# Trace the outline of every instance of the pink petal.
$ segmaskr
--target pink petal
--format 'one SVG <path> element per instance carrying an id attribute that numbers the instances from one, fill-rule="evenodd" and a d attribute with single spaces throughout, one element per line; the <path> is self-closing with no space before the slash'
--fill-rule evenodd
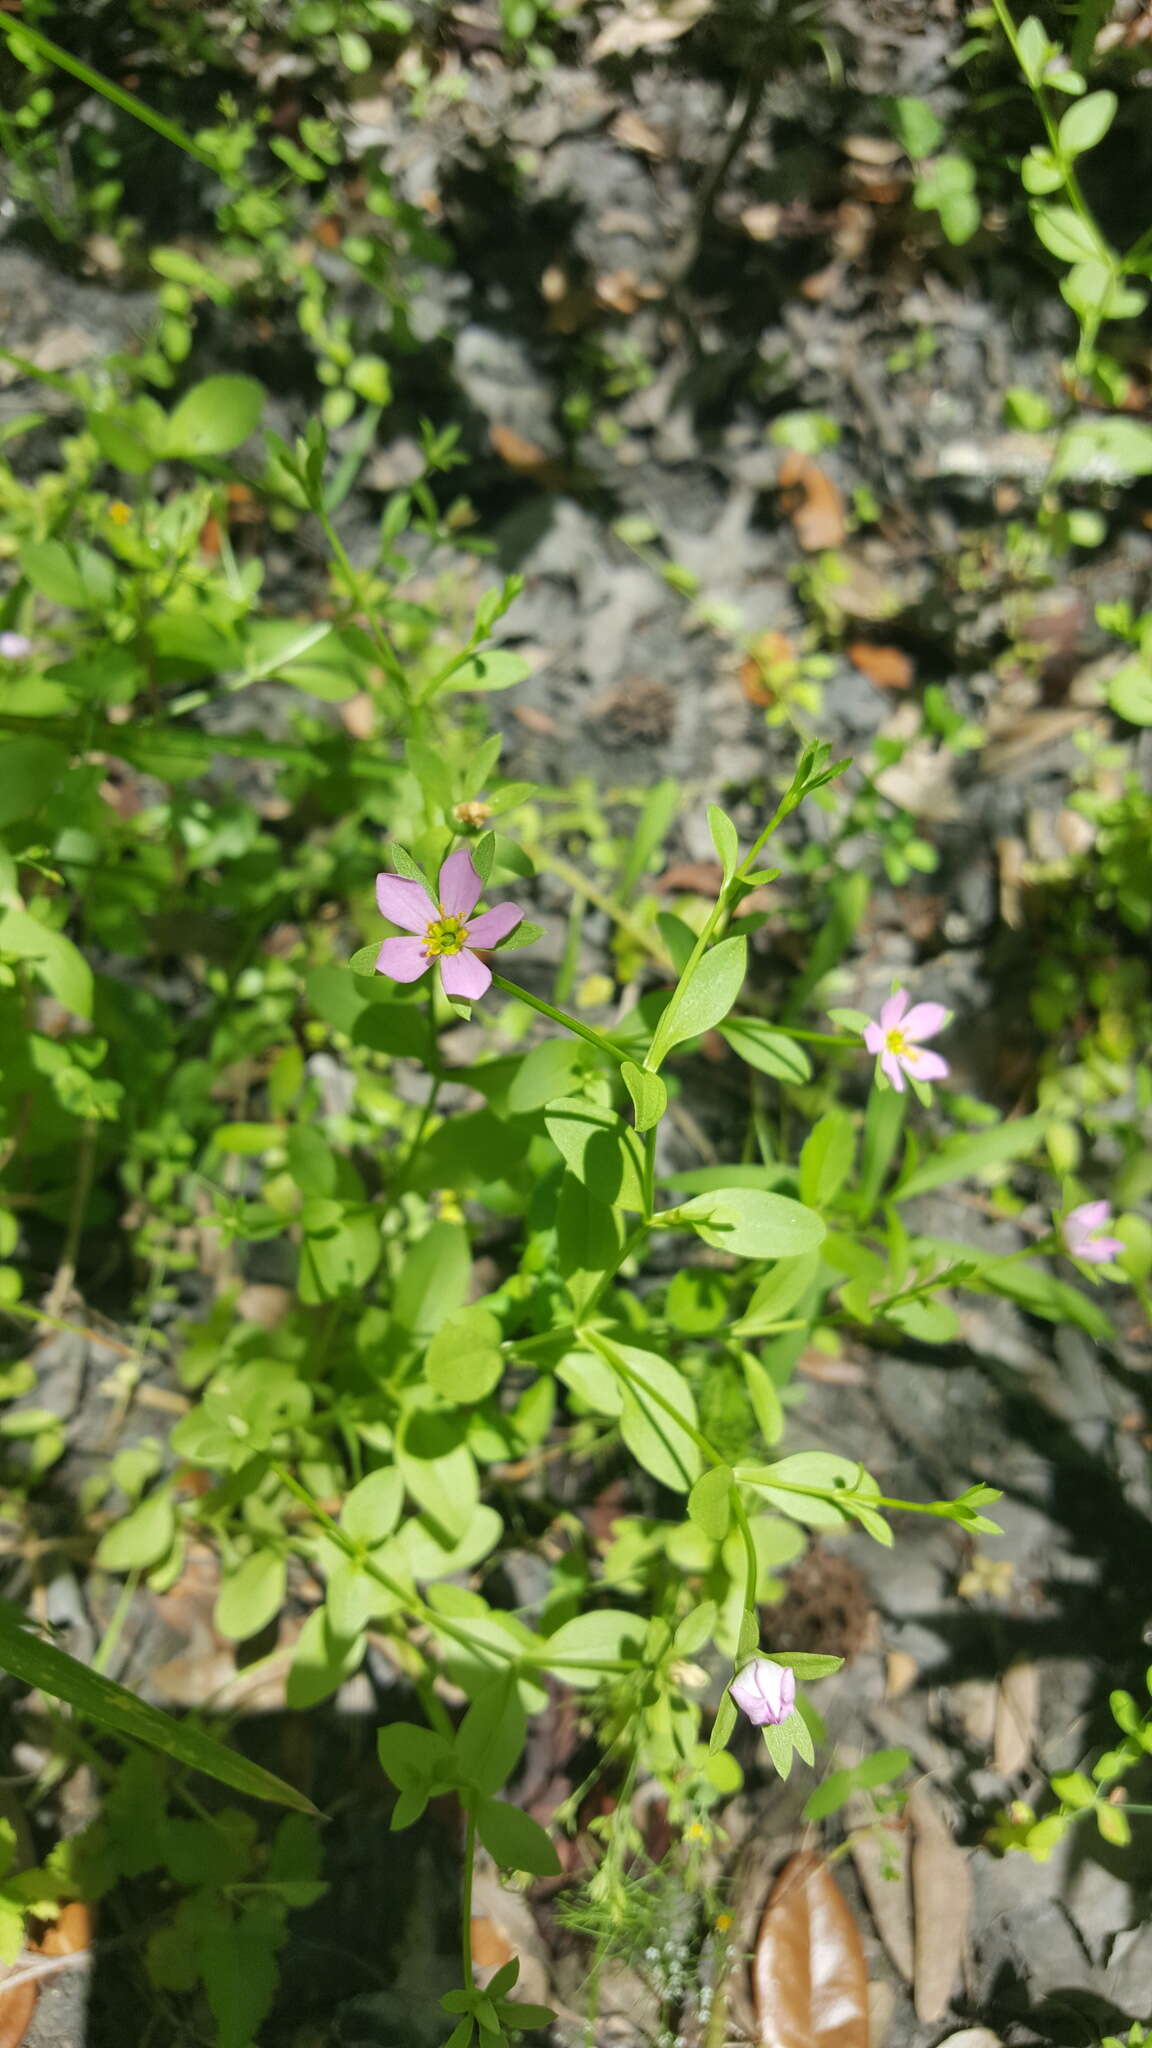
<path id="1" fill-rule="evenodd" d="M 951 1072 L 948 1063 L 936 1053 L 916 1047 L 910 1050 L 906 1057 L 906 1071 L 920 1081 L 929 1082 L 943 1079 Z"/>
<path id="2" fill-rule="evenodd" d="M 491 984 L 491 970 L 475 955 L 466 949 L 456 954 L 444 954 L 440 959 L 441 982 L 447 994 L 462 1000 L 475 1001 L 483 996 Z"/>
<path id="3" fill-rule="evenodd" d="M 936 1035 L 948 1021 L 949 1013 L 946 1007 L 936 1002 L 924 1002 L 915 1005 L 903 1019 L 901 1028 L 907 1037 L 913 1041 L 920 1041 Z"/>
<path id="4" fill-rule="evenodd" d="M 423 933 L 428 925 L 437 918 L 437 910 L 425 889 L 419 883 L 382 872 L 376 879 L 376 894 L 378 907 L 382 915 L 406 931 Z"/>
<path id="5" fill-rule="evenodd" d="M 881 1069 L 897 1092 L 904 1092 L 904 1073 L 899 1057 L 889 1052 L 884 1052 L 881 1057 Z"/>
<path id="6" fill-rule="evenodd" d="M 438 883 L 441 907 L 446 914 L 468 918 L 482 894 L 483 883 L 475 868 L 470 850 L 462 846 L 446 860 L 441 868 Z"/>
<path id="7" fill-rule="evenodd" d="M 885 1039 L 885 1034 L 880 1024 L 876 1022 L 868 1023 L 863 1035 L 863 1041 L 866 1048 L 871 1054 L 878 1054 L 883 1050 Z"/>
<path id="8" fill-rule="evenodd" d="M 879 1014 L 879 1025 L 886 1032 L 894 1028 L 900 1023 L 909 1002 L 909 992 L 904 989 L 899 989 L 884 1003 Z"/>
<path id="9" fill-rule="evenodd" d="M 1101 1228 L 1111 1221 L 1111 1204 L 1104 1198 L 1079 1205 L 1070 1212 L 1067 1221 L 1078 1229 L 1096 1230 Z"/>
<path id="10" fill-rule="evenodd" d="M 422 939 L 391 937 L 382 942 L 376 963 L 376 971 L 384 973 L 401 982 L 412 982 L 420 978 L 430 964 Z"/>
<path id="11" fill-rule="evenodd" d="M 468 926 L 467 941 L 469 947 L 491 947 L 512 932 L 523 919 L 523 911 L 511 903 L 504 903 L 471 920 Z"/>
<path id="12" fill-rule="evenodd" d="M 1071 1245 L 1074 1256 L 1088 1264 L 1102 1264 L 1108 1262 L 1113 1255 L 1110 1247 L 1119 1241 L 1113 1240 L 1097 1239 Z"/>
<path id="13" fill-rule="evenodd" d="M 1095 1246 L 1109 1258 L 1119 1257 L 1127 1248 L 1123 1241 L 1113 1237 L 1099 1237 L 1094 1240 Z"/>

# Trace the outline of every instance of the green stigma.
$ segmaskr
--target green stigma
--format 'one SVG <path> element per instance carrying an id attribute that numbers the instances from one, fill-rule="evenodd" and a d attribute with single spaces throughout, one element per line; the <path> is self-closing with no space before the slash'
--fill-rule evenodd
<path id="1" fill-rule="evenodd" d="M 430 958 L 460 953 L 464 948 L 467 938 L 467 924 L 460 916 L 448 915 L 427 926 L 425 937 L 425 950 Z"/>

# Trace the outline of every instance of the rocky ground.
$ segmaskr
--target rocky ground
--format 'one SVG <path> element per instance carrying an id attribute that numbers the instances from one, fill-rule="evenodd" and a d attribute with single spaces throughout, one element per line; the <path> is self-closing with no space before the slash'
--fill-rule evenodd
<path id="1" fill-rule="evenodd" d="M 526 580 L 499 632 L 533 660 L 527 684 L 493 703 L 513 770 L 558 787 L 581 775 L 603 792 L 677 777 L 688 795 L 678 860 L 710 863 L 705 804 L 723 794 L 739 824 L 758 816 L 763 779 L 794 750 L 794 725 L 748 659 L 754 641 L 826 658 L 813 724 L 937 851 L 937 869 L 893 883 L 864 827 L 833 849 L 836 869 L 870 871 L 875 884 L 843 1000 L 868 1003 L 898 969 L 960 1014 L 962 1079 L 992 1101 L 1016 1100 L 1029 1033 L 1003 1029 L 1005 995 L 1023 987 L 1030 938 L 1019 900 L 1025 866 L 1076 851 L 1080 821 L 1066 808 L 1085 736 L 1113 730 L 1098 689 L 1107 647 L 1093 605 L 1148 590 L 1152 534 L 1139 506 L 1110 504 L 1107 545 L 1033 578 L 1012 535 L 1036 515 L 1037 449 L 1004 427 L 1003 395 L 1011 385 L 1051 391 L 1070 335 L 1065 311 L 1030 246 L 988 235 L 951 250 L 909 206 L 909 167 L 879 115 L 879 94 L 916 93 L 948 120 L 964 97 L 951 61 L 964 31 L 951 6 L 858 8 L 844 0 L 817 19 L 788 13 L 767 64 L 709 36 L 601 53 L 580 24 L 548 72 L 509 61 L 482 10 L 461 8 L 443 73 L 464 85 L 417 101 L 393 75 L 359 80 L 337 107 L 350 161 L 379 150 L 405 200 L 424 210 L 449 252 L 412 285 L 396 398 L 342 524 L 352 552 L 366 551 L 384 492 L 413 472 L 417 417 L 462 418 L 469 466 L 457 473 L 502 568 Z M 1043 1867 L 981 1846 L 994 1811 L 1091 1747 L 1110 1685 L 1128 1681 L 1152 1632 L 1147 1353 L 1135 1328 L 1119 1356 L 1002 1305 L 967 1309 L 956 1346 L 804 1362 L 803 1440 L 852 1447 L 891 1493 L 951 1492 L 981 1476 L 1005 1485 L 1004 1537 L 976 1551 L 951 1527 L 909 1526 L 892 1554 L 859 1537 L 820 1543 L 779 1617 L 800 1649 L 841 1637 L 849 1662 L 824 1693 L 831 1734 L 846 1747 L 906 1746 L 967 1859 L 965 1883 L 943 1874 L 931 1915 L 915 1927 L 871 1901 L 850 1858 L 838 1869 L 869 1953 L 875 2048 L 933 2048 L 961 2026 L 984 2026 L 1011 2047 L 1086 2042 L 1152 2011 L 1148 1848 L 1120 1857 L 1083 1832 Z M 337 1792 L 329 1845 L 331 1898 L 297 1923 L 274 2040 L 287 2042 L 304 2014 L 340 2048 L 421 2043 L 430 1982 L 453 1971 L 453 1840 L 439 1819 L 397 1850 L 369 1739 L 388 1678 L 383 1665 L 357 1680 L 305 1739 L 237 1679 L 234 1703 L 267 1761 L 307 1738 L 318 1782 Z M 149 296 L 99 248 L 79 270 L 18 229 L 0 248 L 6 346 L 50 370 L 94 365 L 142 331 Z M 207 1622 L 214 1585 L 135 1607 L 119 1675 L 169 1705 L 196 1706 L 228 1676 Z M 42 1347 L 40 1400 L 70 1417 L 72 1481 L 118 1427 L 155 1429 L 157 1410 L 117 1401 L 115 1332 L 107 1347 L 56 1337 Z M 798 1792 L 752 1774 L 718 1855 L 742 1941 L 751 1943 L 773 1865 L 806 1840 Z M 110 1961 L 46 1981 L 30 2048 L 99 2048 L 131 2037 Z M 569 2012 L 578 1999 L 579 1955 L 542 1906 L 537 1922 L 492 1883 L 487 1920 L 532 1958 L 537 1991 Z M 220 364 L 256 369 L 285 425 L 303 420 L 288 351 L 220 318 Z M 651 1981 L 623 1964 L 605 1976 L 597 2043 L 654 2043 Z M 768 432 L 781 412 L 825 414 L 839 436 L 805 469 Z M 271 540 L 270 582 L 288 592 L 317 584 L 316 539 L 305 530 Z M 69 1625 L 79 1654 L 95 1640 L 76 1580 L 68 1573 L 46 1590 L 45 1619 Z M 980 735 L 965 751 L 922 729 L 917 703 L 931 684 Z M 995 1229 L 1011 1251 L 1018 1229 L 934 1198 L 928 1226 L 958 1237 Z M 736 1954 L 725 2041 L 743 2042 L 750 2019 L 745 1962 Z M 437 557 L 422 588 L 451 570 L 485 581 L 495 568 Z M 3 371 L 0 424 L 27 404 L 20 378 Z M 927 1951 L 948 1956 L 943 1993 L 923 1987 Z M 364 287 L 321 254 L 359 318 Z M 796 839 L 791 901 L 801 906 L 806 842 Z M 585 927 L 589 968 L 606 936 L 593 916 Z M 1126 756 L 1147 777 L 1148 734 Z M 292 73 L 266 79 L 283 105 Z"/>

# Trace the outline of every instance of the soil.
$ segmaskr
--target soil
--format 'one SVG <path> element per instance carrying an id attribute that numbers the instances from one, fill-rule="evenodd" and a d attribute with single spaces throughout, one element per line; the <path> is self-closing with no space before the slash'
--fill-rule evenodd
<path id="1" fill-rule="evenodd" d="M 467 78 L 466 93 L 415 99 L 371 73 L 337 107 L 350 152 L 379 146 L 402 198 L 426 210 L 448 252 L 412 284 L 394 405 L 341 525 L 353 557 L 369 550 L 384 493 L 412 469 L 418 418 L 463 419 L 467 465 L 450 482 L 471 497 L 496 561 L 437 557 L 426 576 L 522 574 L 525 589 L 497 631 L 532 658 L 531 678 L 492 704 L 512 771 L 555 786 L 582 776 L 609 792 L 676 777 L 687 796 L 675 860 L 711 863 L 705 806 L 721 796 L 744 831 L 761 815 L 765 783 L 795 752 L 794 730 L 749 695 L 745 645 L 766 632 L 804 646 L 821 549 L 805 545 L 804 512 L 875 501 L 876 515 L 844 530 L 818 729 L 865 776 L 879 740 L 910 734 L 909 706 L 930 683 L 986 736 L 971 753 L 918 744 L 890 788 L 940 855 L 936 873 L 876 886 L 842 1000 L 869 1007 L 896 971 L 957 1011 L 955 1068 L 972 1091 L 1010 1107 L 1028 1047 L 1000 1021 L 1027 985 L 1029 936 L 1003 923 L 1006 853 L 1058 835 L 1085 733 L 1112 730 L 1099 698 L 1097 602 L 1148 595 L 1152 531 L 1117 500 L 1102 550 L 1068 556 L 1051 588 L 1031 590 L 1014 571 L 1007 529 L 1034 514 L 1038 481 L 1002 420 L 1008 386 L 1055 391 L 1070 324 L 1034 245 L 989 234 L 951 250 L 909 205 L 906 160 L 888 147 L 877 95 L 918 94 L 946 120 L 962 98 L 952 60 L 966 30 L 948 0 L 862 9 L 841 0 L 819 22 L 785 9 L 766 66 L 731 56 L 744 17 L 626 61 L 591 58 L 592 25 L 573 19 L 552 70 L 510 59 L 483 8 L 460 9 L 446 70 Z M 1150 2016 L 1152 1975 L 1147 1830 L 1122 1860 L 1083 1830 L 1045 1866 L 980 1846 L 991 1816 L 1098 1741 L 1109 1689 L 1141 1682 L 1142 1647 L 1152 1641 L 1152 1499 L 1147 1472 L 1149 1354 L 1138 1335 L 1107 1357 L 1079 1333 L 971 1303 L 957 1345 L 803 1361 L 795 1441 L 854 1450 L 894 1496 L 949 1493 L 986 1476 L 1005 1486 L 1004 1537 L 975 1547 L 952 1528 L 909 1518 L 892 1553 L 860 1537 L 821 1543 L 796 1573 L 777 1615 L 781 1645 L 842 1648 L 849 1662 L 819 1695 L 832 1738 L 848 1748 L 908 1747 L 972 1857 L 967 1953 L 948 2006 L 925 2021 L 879 1939 L 849 1865 L 841 1871 L 878 1986 L 873 2048 L 933 2048 L 959 2026 L 982 2024 L 1012 2047 L 1080 2042 Z M 239 1690 L 245 1742 L 274 1768 L 308 1742 L 316 1796 L 336 1812 L 327 1839 L 330 1898 L 295 1920 L 267 2048 L 324 2040 L 349 2048 L 436 2048 L 429 1992 L 454 1980 L 455 1844 L 447 1814 L 397 1842 L 371 1751 L 374 1721 L 402 1709 L 382 1659 L 304 1729 Z M 136 341 L 150 300 L 137 281 L 78 274 L 18 222 L 0 252 L 7 347 L 48 367 L 88 363 Z M 118 1676 L 169 1705 L 205 1700 L 219 1677 L 205 1588 L 133 1607 Z M 38 1399 L 70 1419 L 64 1487 L 74 1489 L 106 1445 L 117 1351 L 58 1337 L 40 1347 Z M 82 1972 L 46 1980 L 29 2048 L 110 2048 L 135 2037 L 110 1961 L 98 1960 L 86 2007 Z M 763 1904 L 768 1880 L 744 1859 L 749 1840 L 768 1837 L 775 1860 L 807 1839 L 796 1793 L 759 1772 L 753 1747 L 719 1864 Z M 262 341 L 220 315 L 213 342 L 221 367 L 254 369 L 272 390 L 274 424 L 302 427 L 309 404 L 290 337 Z M 797 501 L 782 494 L 773 419 L 798 409 L 823 413 L 838 432 Z M 596 2041 L 638 2048 L 656 2038 L 651 1986 L 622 1965 L 605 1989 Z M 272 544 L 271 587 L 299 593 L 317 585 L 318 539 L 305 528 Z M 1028 1231 L 935 1199 L 928 1228 L 1014 1250 Z M 84 1655 L 102 1624 L 65 1573 L 44 1609 Z M 541 1906 L 543 1972 L 564 2005 L 585 1966 Z M 723 1139 L 724 1107 L 703 1076 L 688 1104 L 706 1138 Z M 4 371 L 0 424 L 26 408 L 27 387 Z M 365 287 L 320 254 L 359 319 Z M 605 930 L 588 918 L 583 966 L 603 965 Z M 1152 734 L 1125 743 L 1128 764 L 1152 773 Z M 654 537 L 637 551 L 616 530 L 642 515 Z M 144 1435 L 157 1412 L 132 1401 L 121 1426 Z M 727 634 L 700 618 L 700 599 L 740 620 Z M 840 848 L 842 867 L 876 858 L 864 840 Z M 586 425 L 571 402 L 591 382 L 599 396 Z M 669 563 L 697 580 L 688 599 L 661 572 Z M 963 551 L 983 552 L 983 575 L 957 573 Z M 565 2020 L 556 2041 L 590 2039 Z"/>

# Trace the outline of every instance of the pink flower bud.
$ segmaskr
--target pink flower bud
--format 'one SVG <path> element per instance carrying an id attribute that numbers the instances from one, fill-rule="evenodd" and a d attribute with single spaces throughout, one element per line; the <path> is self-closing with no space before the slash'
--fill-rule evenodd
<path id="1" fill-rule="evenodd" d="M 780 1723 L 787 1719 L 794 1709 L 796 1690 L 795 1676 L 792 1670 L 763 1655 L 757 1655 L 741 1668 L 730 1687 L 731 1697 L 755 1726 Z"/>

